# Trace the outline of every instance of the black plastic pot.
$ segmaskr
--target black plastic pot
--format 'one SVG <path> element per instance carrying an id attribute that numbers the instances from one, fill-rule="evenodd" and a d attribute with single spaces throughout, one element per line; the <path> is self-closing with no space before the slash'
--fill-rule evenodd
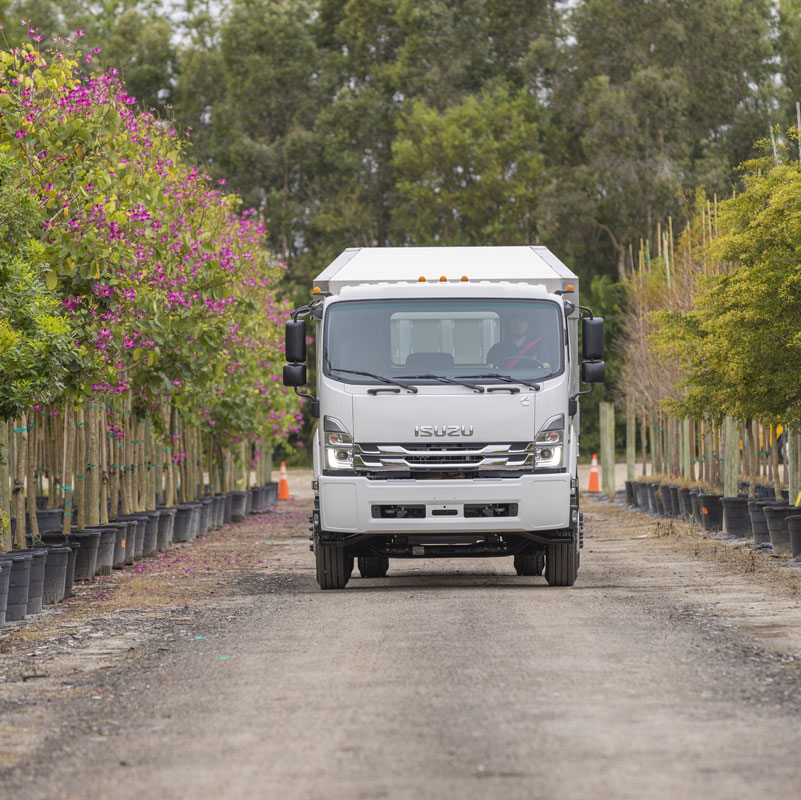
<path id="1" fill-rule="evenodd" d="M 641 482 L 636 482 L 634 486 L 635 494 L 637 500 L 636 504 L 639 510 L 646 512 L 650 512 L 649 493 L 647 483 Z"/>
<path id="2" fill-rule="evenodd" d="M 214 499 L 210 497 L 205 497 L 200 500 L 200 507 L 199 527 L 198 536 L 206 536 L 210 530 L 211 524 L 211 517 Z"/>
<path id="3" fill-rule="evenodd" d="M 116 520 L 112 525 L 116 530 L 114 550 L 112 565 L 112 569 L 122 569 L 124 566 L 128 540 L 131 535 L 135 536 L 136 527 L 136 523 L 125 520 Z"/>
<path id="4" fill-rule="evenodd" d="M 262 487 L 254 487 L 249 490 L 251 496 L 250 507 L 250 513 L 255 514 L 261 513 L 263 509 L 262 506 Z M 628 489 L 627 491 L 627 501 L 628 499 Z"/>
<path id="5" fill-rule="evenodd" d="M 236 491 L 232 493 L 231 521 L 236 523 L 241 522 L 244 520 L 246 513 L 247 501 L 248 493 L 244 492 Z"/>
<path id="6" fill-rule="evenodd" d="M 270 482 L 265 485 L 267 492 L 266 504 L 268 507 L 276 505 L 278 501 L 278 490 L 279 486 L 277 482 Z"/>
<path id="7" fill-rule="evenodd" d="M 751 534 L 755 545 L 757 545 L 769 542 L 769 533 L 765 516 L 764 511 L 765 506 L 771 504 L 763 500 L 752 499 L 747 502 L 751 527 Z"/>
<path id="8" fill-rule="evenodd" d="M 30 551 L 32 559 L 29 581 L 28 600 L 26 610 L 26 615 L 36 614 L 40 612 L 42 608 L 45 574 L 45 570 L 48 552 L 46 548 L 38 548 Z"/>
<path id="9" fill-rule="evenodd" d="M 11 563 L 0 561 L 0 627 L 2 627 L 5 623 L 11 568 Z"/>
<path id="10" fill-rule="evenodd" d="M 223 524 L 227 524 L 231 523 L 232 519 L 232 493 L 226 493 L 224 496 Z"/>
<path id="11" fill-rule="evenodd" d="M 678 490 L 679 504 L 681 517 L 686 520 L 691 521 L 693 517 L 692 503 L 690 495 L 690 489 L 686 488 L 679 488 Z"/>
<path id="12" fill-rule="evenodd" d="M 37 509 L 37 522 L 40 533 L 47 531 L 57 531 L 62 529 L 64 512 L 62 508 L 54 509 L 46 509 Z M 26 533 L 30 533 L 30 521 L 28 515 L 26 515 Z"/>
<path id="13" fill-rule="evenodd" d="M 720 530 L 722 526 L 722 495 L 711 493 L 700 493 L 699 500 L 703 517 L 703 526 L 705 531 L 715 532 Z"/>
<path id="14" fill-rule="evenodd" d="M 46 605 L 57 603 L 64 599 L 66 586 L 66 577 L 71 549 L 65 545 L 52 545 L 47 548 L 47 557 L 45 565 L 42 598 L 42 603 Z"/>
<path id="15" fill-rule="evenodd" d="M 190 540 L 196 539 L 199 534 L 200 527 L 201 505 L 200 503 L 188 503 L 192 508 L 192 512 L 190 526 Z"/>
<path id="16" fill-rule="evenodd" d="M 765 507 L 764 511 L 774 555 L 790 557 L 791 553 L 791 549 L 789 533 L 785 521 L 786 517 L 799 513 L 797 507 L 786 505 L 770 505 Z"/>
<path id="17" fill-rule="evenodd" d="M 801 560 L 801 512 L 787 516 L 785 519 L 790 541 L 791 555 L 794 560 Z M 796 511 L 801 511 L 801 509 L 796 508 Z"/>
<path id="18" fill-rule="evenodd" d="M 173 539 L 173 528 L 175 519 L 176 511 L 175 507 L 161 508 L 158 526 L 157 549 L 162 552 L 167 550 L 172 543 Z"/>
<path id="19" fill-rule="evenodd" d="M 662 495 L 666 513 L 670 516 L 676 518 L 680 518 L 680 510 L 678 494 L 678 486 L 673 484 L 662 486 Z"/>
<path id="20" fill-rule="evenodd" d="M 143 540 L 142 557 L 148 557 L 154 554 L 158 548 L 158 536 L 159 520 L 161 515 L 159 511 L 146 511 L 147 521 Z"/>
<path id="21" fill-rule="evenodd" d="M 17 551 L 0 555 L 0 563 L 3 567 L 10 566 L 9 587 L 8 591 L 5 622 L 9 622 L 22 620 L 25 616 L 27 610 L 30 573 L 33 558 L 31 554 Z"/>
<path id="22" fill-rule="evenodd" d="M 107 576 L 111 574 L 113 566 L 119 526 L 110 524 L 106 526 L 94 528 L 90 528 L 100 533 L 95 572 L 100 576 Z"/>
<path id="23" fill-rule="evenodd" d="M 80 548 L 80 542 L 70 542 L 67 537 L 62 534 L 54 532 L 42 534 L 43 543 L 48 546 L 65 546 L 69 548 L 68 560 L 66 569 L 65 580 L 65 591 L 64 598 L 71 597 L 74 580 L 75 565 L 77 556 L 77 552 Z"/>
<path id="24" fill-rule="evenodd" d="M 222 527 L 223 523 L 225 503 L 225 498 L 223 494 L 214 495 L 213 515 L 214 521 L 214 527 L 218 529 Z"/>
<path id="25" fill-rule="evenodd" d="M 703 526 L 703 517 L 700 500 L 700 490 L 696 489 L 690 489 L 690 497 L 692 512 L 692 521 L 698 526 Z"/>
<path id="26" fill-rule="evenodd" d="M 80 548 L 76 553 L 75 569 L 74 580 L 92 580 L 95 574 L 98 548 L 100 540 L 100 532 L 92 530 L 85 530 L 85 531 L 73 533 L 69 536 L 70 541 L 80 543 Z"/>
<path id="27" fill-rule="evenodd" d="M 185 542 L 190 540 L 192 533 L 192 524 L 193 508 L 191 505 L 184 504 L 177 506 L 174 520 L 173 537 L 173 542 Z"/>
<path id="28" fill-rule="evenodd" d="M 756 484 L 755 489 L 755 498 L 763 500 L 775 501 L 775 491 L 773 486 L 760 484 Z"/>
<path id="29" fill-rule="evenodd" d="M 135 528 L 129 525 L 128 534 L 126 538 L 125 559 L 125 565 L 131 565 L 136 560 L 140 559 L 142 551 L 147 518 L 140 514 L 121 515 L 120 519 L 127 521 L 130 523 L 135 523 Z"/>
<path id="30" fill-rule="evenodd" d="M 253 509 L 252 504 L 253 496 L 249 489 L 244 492 L 246 496 L 245 515 L 249 515 L 253 513 Z"/>
<path id="31" fill-rule="evenodd" d="M 728 535 L 740 538 L 751 536 L 751 524 L 748 507 L 748 500 L 744 497 L 722 497 L 723 515 L 723 529 Z"/>

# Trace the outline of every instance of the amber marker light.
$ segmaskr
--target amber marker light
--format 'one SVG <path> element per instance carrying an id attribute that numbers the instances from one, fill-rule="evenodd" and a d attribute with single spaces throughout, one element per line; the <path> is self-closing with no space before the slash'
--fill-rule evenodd
<path id="1" fill-rule="evenodd" d="M 468 281 L 468 277 L 464 275 L 460 277 L 461 282 L 466 282 Z"/>
<path id="2" fill-rule="evenodd" d="M 446 282 L 447 280 L 446 276 L 440 276 L 439 281 L 442 282 Z"/>
<path id="3" fill-rule="evenodd" d="M 321 291 L 320 287 L 314 287 L 312 291 L 314 293 L 320 293 Z"/>
<path id="4" fill-rule="evenodd" d="M 566 287 L 566 291 L 572 292 L 573 290 L 574 292 L 574 287 L 572 284 L 568 284 Z"/>
<path id="5" fill-rule="evenodd" d="M 418 281 L 419 282 L 425 282 L 426 280 L 424 276 L 419 276 Z"/>

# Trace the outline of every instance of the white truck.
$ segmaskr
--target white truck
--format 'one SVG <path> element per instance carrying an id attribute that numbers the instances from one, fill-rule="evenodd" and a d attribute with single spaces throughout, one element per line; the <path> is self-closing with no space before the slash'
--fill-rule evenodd
<path id="1" fill-rule="evenodd" d="M 583 541 L 577 475 L 579 397 L 604 379 L 603 321 L 579 304 L 579 280 L 555 255 L 543 246 L 504 247 L 348 248 L 315 279 L 312 302 L 294 312 L 286 327 L 284 383 L 312 402 L 312 414 L 318 418 L 313 444 L 315 504 L 310 520 L 318 583 L 323 590 L 345 588 L 356 560 L 362 577 L 383 577 L 392 558 L 512 556 L 518 575 L 544 575 L 550 586 L 570 586 L 576 580 Z M 317 395 L 298 391 L 306 382 L 306 318 L 315 321 Z M 579 318 L 582 323 L 582 362 L 578 356 Z"/>

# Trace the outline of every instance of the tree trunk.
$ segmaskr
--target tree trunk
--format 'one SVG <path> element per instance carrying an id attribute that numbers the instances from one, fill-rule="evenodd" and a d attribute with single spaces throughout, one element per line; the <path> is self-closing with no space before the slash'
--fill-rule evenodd
<path id="1" fill-rule="evenodd" d="M 780 477 L 779 462 L 779 457 L 776 433 L 776 426 L 770 425 L 770 439 L 771 445 L 770 450 L 775 498 L 778 502 L 782 500 L 782 486 Z"/>
<path id="2" fill-rule="evenodd" d="M 90 525 L 98 525 L 100 521 L 100 461 L 98 427 L 98 413 L 97 402 L 88 403 L 86 426 L 86 485 L 85 502 L 87 506 L 86 517 Z"/>
<path id="3" fill-rule="evenodd" d="M 8 421 L 0 420 L 0 552 L 6 552 L 12 549 L 12 544 L 10 526 L 11 515 L 9 458 Z"/>
<path id="4" fill-rule="evenodd" d="M 86 443 L 87 437 L 85 413 L 83 407 L 77 407 L 75 411 L 76 415 L 76 456 L 75 475 L 73 495 L 73 505 L 76 510 L 76 528 L 81 531 L 85 529 L 87 517 L 86 476 Z"/>
<path id="5" fill-rule="evenodd" d="M 62 488 L 64 495 L 64 513 L 62 531 L 64 535 L 68 535 L 70 531 L 73 513 L 73 484 L 72 473 L 75 445 L 75 434 L 73 422 L 72 411 L 69 404 L 65 404 L 63 420 L 63 435 Z"/>
<path id="6" fill-rule="evenodd" d="M 108 459 L 109 440 L 106 420 L 107 408 L 106 404 L 101 404 L 99 413 L 97 434 L 98 444 L 99 493 L 99 516 L 100 524 L 108 524 L 108 490 L 109 486 Z"/>
<path id="7" fill-rule="evenodd" d="M 23 413 L 17 421 L 14 429 L 16 452 L 14 479 L 14 484 L 12 492 L 14 512 L 16 520 L 16 527 L 14 539 L 14 543 L 17 548 L 26 548 L 25 533 L 25 482 L 27 467 L 28 434 L 27 425 L 27 415 Z"/>
<path id="8" fill-rule="evenodd" d="M 33 436 L 29 436 L 29 454 L 27 472 L 27 508 L 32 540 L 34 544 L 40 542 L 40 533 L 38 525 L 36 493 L 36 459 L 35 455 L 36 451 L 36 431 L 34 425 L 33 430 Z"/>

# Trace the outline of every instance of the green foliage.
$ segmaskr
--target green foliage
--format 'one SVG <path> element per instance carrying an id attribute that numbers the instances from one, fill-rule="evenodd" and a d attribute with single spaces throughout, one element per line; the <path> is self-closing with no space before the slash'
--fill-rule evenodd
<path id="1" fill-rule="evenodd" d="M 76 347 L 69 324 L 62 315 L 59 301 L 44 285 L 45 266 L 43 246 L 32 236 L 40 222 L 40 211 L 30 194 L 14 185 L 15 164 L 6 147 L 0 149 L 0 419 L 10 420 L 27 411 L 35 401 L 46 402 L 56 397 L 63 388 L 65 375 L 64 363 L 72 357 Z"/>
<path id="2" fill-rule="evenodd" d="M 393 220 L 399 236 L 414 244 L 473 245 L 508 244 L 536 241 L 537 202 L 545 171 L 539 144 L 538 108 L 534 99 L 524 92 L 510 94 L 505 88 L 468 97 L 460 104 L 441 113 L 421 100 L 415 101 L 401 120 L 393 148 L 399 202 L 393 213 Z"/>

